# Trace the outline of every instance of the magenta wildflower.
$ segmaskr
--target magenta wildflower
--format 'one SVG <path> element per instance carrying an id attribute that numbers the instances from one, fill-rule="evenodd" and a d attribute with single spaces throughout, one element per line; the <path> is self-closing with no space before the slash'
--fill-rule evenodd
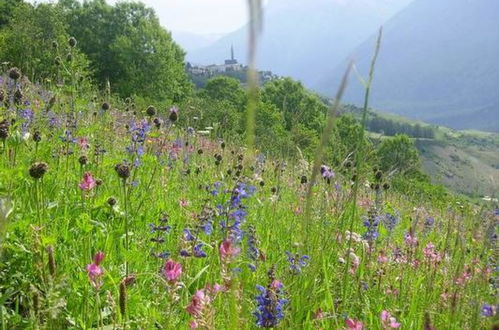
<path id="1" fill-rule="evenodd" d="M 431 262 L 433 263 L 437 263 L 441 261 L 441 257 L 439 253 L 435 250 L 435 247 L 431 242 L 427 244 L 427 246 L 423 249 L 423 253 L 426 259 Z"/>
<path id="2" fill-rule="evenodd" d="M 191 299 L 190 304 L 186 307 L 186 311 L 194 318 L 190 322 L 190 327 L 193 328 L 201 327 L 202 328 L 214 328 L 210 323 L 209 315 L 212 315 L 214 311 L 212 310 L 211 303 L 215 298 L 218 293 L 224 289 L 219 284 L 212 285 L 208 284 L 202 290 L 197 290 Z"/>
<path id="3" fill-rule="evenodd" d="M 78 144 L 82 150 L 87 150 L 89 147 L 88 139 L 84 137 L 83 137 L 78 140 Z"/>
<path id="4" fill-rule="evenodd" d="M 405 243 L 409 246 L 413 246 L 414 247 L 418 245 L 418 240 L 414 233 L 410 232 L 408 234 L 407 232 L 404 238 Z"/>
<path id="5" fill-rule="evenodd" d="M 189 304 L 186 308 L 187 312 L 191 315 L 195 317 L 197 317 L 201 316 L 204 307 L 208 302 L 209 304 L 209 297 L 206 296 L 204 290 L 198 290 L 193 296 L 190 303 Z"/>
<path id="6" fill-rule="evenodd" d="M 393 329 L 398 328 L 402 325 L 401 324 L 397 322 L 396 318 L 392 316 L 391 315 L 388 311 L 384 310 L 381 313 L 381 317 L 382 325 L 384 329 Z"/>
<path id="7" fill-rule="evenodd" d="M 178 279 L 182 274 L 182 265 L 179 263 L 177 263 L 171 259 L 167 260 L 169 261 L 166 261 L 163 267 L 162 272 L 163 275 L 168 282 L 173 283 L 177 281 Z"/>
<path id="8" fill-rule="evenodd" d="M 363 328 L 363 323 L 357 320 L 354 320 L 350 318 L 349 318 L 345 321 L 349 330 L 362 330 Z"/>
<path id="9" fill-rule="evenodd" d="M 102 285 L 100 279 L 103 274 L 103 270 L 100 266 L 100 265 L 106 255 L 102 252 L 97 252 L 94 257 L 93 262 L 93 263 L 87 265 L 86 268 L 89 278 L 93 287 L 97 289 Z"/>
<path id="10" fill-rule="evenodd" d="M 79 185 L 79 188 L 84 191 L 87 192 L 91 191 L 92 189 L 96 187 L 96 180 L 95 180 L 90 172 L 86 172 L 84 175 L 82 180 Z"/>
<path id="11" fill-rule="evenodd" d="M 231 258 L 236 256 L 240 253 L 240 249 L 234 246 L 234 245 L 231 240 L 227 239 L 225 239 L 220 245 L 219 251 L 222 259 L 226 259 Z"/>

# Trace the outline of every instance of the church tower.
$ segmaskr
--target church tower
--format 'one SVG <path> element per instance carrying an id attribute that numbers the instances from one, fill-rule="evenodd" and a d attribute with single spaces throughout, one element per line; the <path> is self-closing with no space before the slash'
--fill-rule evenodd
<path id="1" fill-rule="evenodd" d="M 234 65 L 238 64 L 237 60 L 235 59 L 234 52 L 234 48 L 232 44 L 230 49 L 231 55 L 230 59 L 226 59 L 225 61 L 225 65 Z"/>

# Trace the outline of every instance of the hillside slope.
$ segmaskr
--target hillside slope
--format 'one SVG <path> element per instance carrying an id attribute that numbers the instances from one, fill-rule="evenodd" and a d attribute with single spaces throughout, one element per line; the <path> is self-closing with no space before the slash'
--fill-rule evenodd
<path id="1" fill-rule="evenodd" d="M 372 92 L 371 104 L 377 108 L 407 116 L 461 129 L 470 128 L 495 131 L 499 131 L 499 67 L 496 62 L 499 57 L 499 21 L 497 17 L 499 10 L 499 0 L 442 0 L 438 1 L 426 0 L 416 0 L 386 24 Z M 374 35 L 349 56 L 355 59 L 359 71 L 364 77 L 367 73 L 375 42 Z M 324 73 L 314 86 L 319 91 L 331 95 L 331 85 L 337 81 L 345 66 L 341 64 L 332 71 Z M 359 104 L 362 99 L 362 87 L 360 83 L 353 82 L 349 87 L 345 97 L 347 101 Z"/>

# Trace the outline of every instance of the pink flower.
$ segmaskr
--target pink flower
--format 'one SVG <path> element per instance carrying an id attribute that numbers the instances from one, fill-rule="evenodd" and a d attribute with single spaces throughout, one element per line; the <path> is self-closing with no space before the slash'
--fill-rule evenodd
<path id="1" fill-rule="evenodd" d="M 207 292 L 211 294 L 212 295 L 216 295 L 216 294 L 224 289 L 220 284 L 215 284 L 213 285 L 207 284 L 205 288 Z"/>
<path id="2" fill-rule="evenodd" d="M 210 302 L 209 301 L 203 290 L 198 290 L 194 295 L 191 300 L 190 304 L 186 307 L 187 312 L 193 316 L 198 317 L 200 316 L 206 303 Z"/>
<path id="3" fill-rule="evenodd" d="M 83 177 L 82 181 L 80 182 L 79 187 L 80 189 L 87 192 L 91 190 L 96 186 L 96 182 L 91 173 L 90 172 L 86 172 Z"/>
<path id="4" fill-rule="evenodd" d="M 89 148 L 88 139 L 84 137 L 78 140 L 78 145 L 79 145 L 81 149 L 85 150 Z"/>
<path id="5" fill-rule="evenodd" d="M 426 259 L 431 262 L 437 263 L 441 261 L 441 257 L 439 253 L 435 250 L 435 247 L 431 242 L 427 244 L 427 246 L 423 249 L 423 253 Z"/>
<path id="6" fill-rule="evenodd" d="M 179 263 L 174 262 L 171 258 L 169 260 L 165 262 L 162 272 L 163 276 L 170 282 L 174 282 L 181 276 L 182 272 L 182 265 Z"/>
<path id="7" fill-rule="evenodd" d="M 379 263 L 387 263 L 389 261 L 388 258 L 384 252 L 385 251 L 381 251 L 379 257 L 378 255 L 378 259 L 377 259 Z"/>
<path id="8" fill-rule="evenodd" d="M 185 208 L 186 207 L 190 205 L 188 204 L 190 204 L 188 200 L 184 199 L 181 199 L 179 202 L 179 204 L 180 206 Z"/>
<path id="9" fill-rule="evenodd" d="M 100 278 L 103 274 L 103 270 L 100 266 L 100 265 L 103 260 L 105 256 L 103 252 L 97 252 L 94 257 L 94 261 L 93 263 L 86 266 L 86 270 L 88 274 L 90 280 L 93 287 L 97 289 L 102 285 Z"/>
<path id="10" fill-rule="evenodd" d="M 349 318 L 347 319 L 346 320 L 346 324 L 349 330 L 362 330 L 363 328 L 363 323 L 359 321 L 357 321 Z"/>
<path id="11" fill-rule="evenodd" d="M 197 329 L 199 326 L 198 322 L 195 320 L 191 320 L 189 324 L 190 329 Z"/>
<path id="12" fill-rule="evenodd" d="M 384 329 L 393 328 L 398 328 L 402 325 L 401 324 L 397 322 L 396 318 L 391 316 L 391 315 L 388 311 L 384 310 L 381 313 L 381 318 L 382 324 Z"/>
<path id="13" fill-rule="evenodd" d="M 405 243 L 410 246 L 417 246 L 418 244 L 418 240 L 416 236 L 412 233 L 407 233 L 405 236 Z"/>
<path id="14" fill-rule="evenodd" d="M 94 257 L 94 262 L 96 265 L 100 265 L 100 263 L 104 260 L 105 254 L 102 252 L 100 251 L 96 253 Z"/>
<path id="15" fill-rule="evenodd" d="M 276 290 L 283 288 L 283 283 L 278 280 L 274 279 L 271 284 L 271 287 Z"/>
<path id="16" fill-rule="evenodd" d="M 222 259 L 230 258 L 235 256 L 239 254 L 240 250 L 239 248 L 235 247 L 233 243 L 229 239 L 225 239 L 221 244 L 219 249 Z"/>

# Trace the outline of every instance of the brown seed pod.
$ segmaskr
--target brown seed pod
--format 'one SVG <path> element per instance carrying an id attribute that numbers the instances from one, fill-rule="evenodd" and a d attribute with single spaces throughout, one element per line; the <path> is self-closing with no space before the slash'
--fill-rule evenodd
<path id="1" fill-rule="evenodd" d="M 30 176 L 36 180 L 41 179 L 45 174 L 48 170 L 48 165 L 44 162 L 36 162 L 32 164 L 29 170 L 29 172 Z"/>

